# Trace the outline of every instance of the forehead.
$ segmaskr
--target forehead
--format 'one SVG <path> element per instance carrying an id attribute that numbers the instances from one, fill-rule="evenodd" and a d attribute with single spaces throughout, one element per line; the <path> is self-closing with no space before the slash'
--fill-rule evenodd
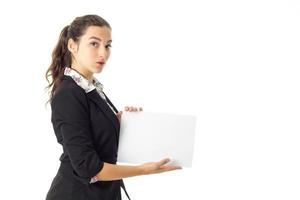
<path id="1" fill-rule="evenodd" d="M 101 41 L 105 42 L 109 42 L 107 41 L 111 40 L 111 31 L 108 27 L 104 26 L 103 27 L 95 26 L 91 26 L 89 27 L 88 27 L 84 35 L 81 36 L 82 40 L 88 40 L 92 37 L 95 37 L 101 39 Z"/>

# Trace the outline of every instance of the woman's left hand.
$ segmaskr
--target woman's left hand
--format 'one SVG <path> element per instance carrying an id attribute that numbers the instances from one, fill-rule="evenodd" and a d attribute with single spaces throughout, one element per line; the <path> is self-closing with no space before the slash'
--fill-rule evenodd
<path id="1" fill-rule="evenodd" d="M 143 111 L 143 108 L 142 107 L 136 108 L 138 107 L 129 106 L 125 106 L 125 111 L 130 112 L 136 112 Z M 120 111 L 116 114 L 119 120 L 120 122 L 121 120 L 121 116 L 123 112 L 124 111 Z"/>

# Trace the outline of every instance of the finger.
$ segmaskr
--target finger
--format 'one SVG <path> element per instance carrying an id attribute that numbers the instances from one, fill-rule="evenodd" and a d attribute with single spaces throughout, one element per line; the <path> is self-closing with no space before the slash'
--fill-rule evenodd
<path id="1" fill-rule="evenodd" d="M 170 159 L 168 158 L 164 158 L 166 159 L 162 159 L 162 160 L 158 162 L 159 167 L 160 166 L 164 165 L 170 161 Z"/>
<path id="2" fill-rule="evenodd" d="M 160 169 L 167 170 L 168 171 L 182 169 L 182 167 L 180 166 L 173 166 L 163 165 L 165 166 L 161 166 Z"/>
<path id="3" fill-rule="evenodd" d="M 183 169 L 181 167 L 177 166 L 162 166 L 163 167 L 159 168 L 158 172 L 159 170 L 159 174 L 161 172 L 166 172 L 171 171 Z"/>
<path id="4" fill-rule="evenodd" d="M 118 118 L 121 118 L 122 112 L 121 110 L 120 112 L 119 112 L 116 114 Z"/>
<path id="5" fill-rule="evenodd" d="M 143 111 L 143 108 L 141 107 L 139 107 L 139 111 Z"/>
<path id="6" fill-rule="evenodd" d="M 128 111 L 129 109 L 129 107 L 127 106 L 125 106 L 125 111 Z"/>

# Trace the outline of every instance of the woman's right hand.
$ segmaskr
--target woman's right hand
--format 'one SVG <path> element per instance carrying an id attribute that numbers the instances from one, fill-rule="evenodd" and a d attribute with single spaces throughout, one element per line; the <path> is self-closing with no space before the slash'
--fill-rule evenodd
<path id="1" fill-rule="evenodd" d="M 148 162 L 138 166 L 140 169 L 143 175 L 145 175 L 159 173 L 175 170 L 179 169 L 183 169 L 182 168 L 181 166 L 171 166 L 165 165 L 171 160 L 167 158 L 157 162 Z"/>

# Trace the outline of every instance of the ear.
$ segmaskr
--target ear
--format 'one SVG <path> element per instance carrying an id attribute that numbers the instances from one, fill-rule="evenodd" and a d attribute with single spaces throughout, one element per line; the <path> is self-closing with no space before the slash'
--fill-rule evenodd
<path id="1" fill-rule="evenodd" d="M 69 51 L 73 53 L 77 53 L 77 45 L 78 45 L 74 40 L 70 38 L 68 41 L 68 42 L 67 46 Z"/>

